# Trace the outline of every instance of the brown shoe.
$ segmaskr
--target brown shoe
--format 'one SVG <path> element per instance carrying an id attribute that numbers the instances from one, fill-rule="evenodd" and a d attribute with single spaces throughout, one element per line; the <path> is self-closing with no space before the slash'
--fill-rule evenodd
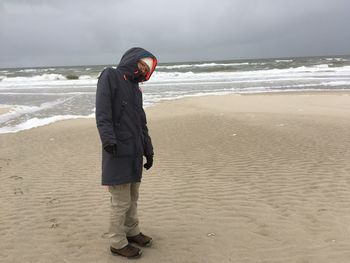
<path id="1" fill-rule="evenodd" d="M 110 249 L 111 253 L 115 255 L 118 255 L 132 259 L 139 258 L 142 254 L 142 250 L 129 244 L 128 245 L 120 249 L 116 249 L 111 246 Z"/>
<path id="2" fill-rule="evenodd" d="M 127 240 L 132 243 L 135 243 L 139 245 L 144 247 L 148 247 L 151 246 L 152 242 L 152 238 L 143 234 L 140 232 L 139 234 L 135 236 L 127 237 Z"/>

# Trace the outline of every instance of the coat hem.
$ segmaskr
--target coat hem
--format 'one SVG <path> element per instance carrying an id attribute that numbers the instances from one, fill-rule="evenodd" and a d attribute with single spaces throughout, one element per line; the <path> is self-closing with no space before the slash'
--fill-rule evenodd
<path id="1" fill-rule="evenodd" d="M 135 180 L 133 181 L 129 181 L 119 182 L 121 181 L 115 182 L 102 182 L 102 184 L 100 185 L 104 186 L 108 186 L 119 185 L 123 184 L 134 183 L 141 182 L 141 180 Z"/>

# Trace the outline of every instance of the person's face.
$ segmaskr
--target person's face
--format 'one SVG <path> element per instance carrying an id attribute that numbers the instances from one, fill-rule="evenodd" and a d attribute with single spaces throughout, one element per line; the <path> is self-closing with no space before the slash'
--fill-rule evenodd
<path id="1" fill-rule="evenodd" d="M 148 74 L 150 70 L 148 66 L 144 61 L 140 60 L 138 62 L 138 68 L 142 74 L 143 76 L 147 76 L 147 74 Z"/>

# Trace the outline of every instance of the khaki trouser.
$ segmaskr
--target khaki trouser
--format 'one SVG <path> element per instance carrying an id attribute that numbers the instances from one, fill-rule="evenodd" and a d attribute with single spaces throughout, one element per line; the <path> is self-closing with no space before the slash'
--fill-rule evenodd
<path id="1" fill-rule="evenodd" d="M 124 248 L 128 243 L 126 236 L 134 236 L 139 234 L 140 232 L 138 225 L 139 224 L 137 212 L 137 204 L 139 193 L 139 189 L 140 183 L 130 183 L 119 185 L 109 186 L 109 191 L 111 194 L 111 205 L 110 226 L 109 230 L 111 246 L 117 249 Z"/>

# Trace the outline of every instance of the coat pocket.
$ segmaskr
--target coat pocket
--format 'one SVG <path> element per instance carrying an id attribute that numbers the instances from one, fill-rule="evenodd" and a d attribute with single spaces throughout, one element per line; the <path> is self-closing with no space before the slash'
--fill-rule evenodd
<path id="1" fill-rule="evenodd" d="M 133 135 L 130 133 L 126 131 L 116 131 L 117 149 L 117 154 L 116 152 L 117 157 L 126 157 L 131 156 L 135 153 L 134 152 Z"/>

